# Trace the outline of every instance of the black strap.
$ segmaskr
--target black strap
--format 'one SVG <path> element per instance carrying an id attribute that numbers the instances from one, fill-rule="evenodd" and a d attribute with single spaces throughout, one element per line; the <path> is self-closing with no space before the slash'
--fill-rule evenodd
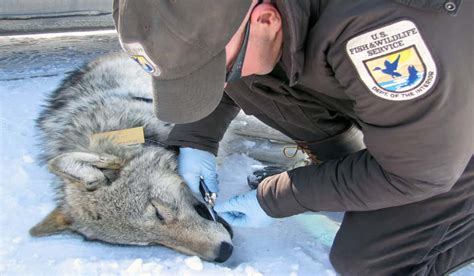
<path id="1" fill-rule="evenodd" d="M 158 145 L 166 148 L 167 146 L 166 144 L 159 141 L 153 137 L 145 137 L 145 145 Z M 134 100 L 142 101 L 148 103 L 152 103 L 153 101 L 153 99 L 149 98 L 134 96 L 132 97 L 130 97 Z"/>
<path id="2" fill-rule="evenodd" d="M 156 145 L 164 147 L 168 147 L 167 146 L 166 144 L 159 141 L 155 139 L 151 138 L 145 137 L 145 145 Z"/>
<path id="3" fill-rule="evenodd" d="M 153 99 L 149 98 L 134 96 L 130 98 L 132 98 L 132 99 L 145 102 L 148 103 L 152 103 L 153 101 Z"/>

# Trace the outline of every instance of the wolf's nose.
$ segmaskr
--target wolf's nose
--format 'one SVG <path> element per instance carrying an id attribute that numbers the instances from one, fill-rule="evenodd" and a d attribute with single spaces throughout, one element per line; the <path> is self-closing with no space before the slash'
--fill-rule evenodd
<path id="1" fill-rule="evenodd" d="M 226 242 L 222 242 L 220 247 L 218 256 L 215 260 L 215 261 L 220 263 L 226 261 L 231 255 L 233 250 L 233 246 L 230 244 Z"/>

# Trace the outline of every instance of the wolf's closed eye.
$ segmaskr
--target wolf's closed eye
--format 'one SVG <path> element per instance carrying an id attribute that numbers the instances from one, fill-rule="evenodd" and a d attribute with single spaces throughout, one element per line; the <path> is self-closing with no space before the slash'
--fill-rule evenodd
<path id="1" fill-rule="evenodd" d="M 164 217 L 161 214 L 156 203 L 155 205 L 152 200 L 151 204 L 155 210 L 155 214 L 158 219 L 159 220 L 163 222 L 165 221 Z"/>
<path id="2" fill-rule="evenodd" d="M 160 214 L 158 209 L 155 207 L 155 212 L 156 216 L 160 221 L 164 221 L 164 217 Z"/>

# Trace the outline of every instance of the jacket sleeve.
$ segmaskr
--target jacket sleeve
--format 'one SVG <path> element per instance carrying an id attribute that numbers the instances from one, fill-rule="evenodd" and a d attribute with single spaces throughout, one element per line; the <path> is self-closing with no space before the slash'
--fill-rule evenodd
<path id="1" fill-rule="evenodd" d="M 308 211 L 365 211 L 391 207 L 418 201 L 449 191 L 463 171 L 464 166 L 460 166 L 451 174 L 447 174 L 444 179 L 428 179 L 424 180 L 400 176 L 386 171 L 366 149 L 350 155 L 340 159 L 328 161 L 318 166 L 314 165 L 302 167 L 267 178 L 258 186 L 258 197 L 261 207 L 272 217 L 285 217 Z M 467 165 L 468 160 L 464 160 L 463 164 Z"/>
<path id="2" fill-rule="evenodd" d="M 211 114 L 200 120 L 192 123 L 175 125 L 171 131 L 167 139 L 167 146 L 189 147 L 207 151 L 217 155 L 219 143 L 231 122 L 236 116 L 240 110 L 233 100 L 224 93 L 221 102 Z"/>

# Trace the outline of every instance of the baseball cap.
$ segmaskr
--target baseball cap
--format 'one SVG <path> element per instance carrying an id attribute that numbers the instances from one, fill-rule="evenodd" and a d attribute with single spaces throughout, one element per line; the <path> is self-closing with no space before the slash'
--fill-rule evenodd
<path id="1" fill-rule="evenodd" d="M 251 0 L 114 0 L 114 6 L 113 15 L 122 48 L 153 77 L 153 100 L 155 113 L 160 120 L 181 124 L 197 121 L 207 116 L 218 106 L 223 94 L 226 71 L 226 61 L 225 46 L 236 32 L 243 21 L 251 5 Z"/>

